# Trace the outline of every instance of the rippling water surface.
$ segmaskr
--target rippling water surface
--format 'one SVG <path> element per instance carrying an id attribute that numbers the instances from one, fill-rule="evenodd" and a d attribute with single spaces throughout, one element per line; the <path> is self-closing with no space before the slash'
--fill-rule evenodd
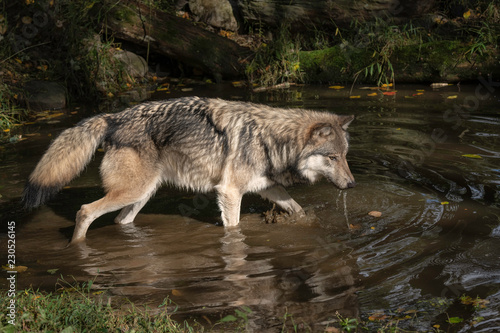
<path id="1" fill-rule="evenodd" d="M 246 329 L 262 332 L 281 331 L 285 314 L 293 315 L 293 321 L 316 331 L 338 323 L 338 314 L 346 318 L 358 318 L 373 328 L 393 325 L 419 331 L 432 330 L 434 324 L 453 332 L 491 332 L 500 330 L 500 93 L 473 85 L 433 90 L 426 86 L 401 86 L 395 96 L 368 97 L 366 90 L 354 89 L 355 100 L 348 97 L 348 89 L 337 91 L 323 87 L 301 87 L 285 92 L 270 92 L 253 95 L 227 87 L 196 87 L 190 94 L 248 100 L 284 107 L 300 107 L 357 115 L 350 128 L 351 146 L 348 161 L 359 186 L 342 192 L 327 182 L 291 188 L 289 192 L 312 217 L 306 222 L 265 224 L 261 214 L 271 205 L 250 194 L 243 201 L 241 229 L 227 232 L 218 224 L 218 212 L 213 195 L 198 195 L 163 187 L 131 225 L 113 225 L 114 214 L 102 217 L 89 229 L 87 243 L 77 248 L 65 248 L 73 230 L 74 216 L 80 205 L 100 198 L 98 170 L 99 153 L 86 172 L 49 204 L 30 214 L 23 214 L 11 208 L 19 197 L 26 178 L 54 135 L 79 120 L 74 115 L 57 124 L 39 124 L 25 130 L 40 134 L 2 150 L 2 219 L 17 221 L 17 261 L 29 270 L 19 275 L 19 288 L 33 286 L 53 290 L 57 278 L 49 270 L 84 281 L 95 278 L 94 287 L 107 290 L 112 300 L 125 296 L 136 302 L 156 307 L 167 297 L 177 304 L 179 317 L 213 322 L 243 306 L 252 309 Z M 484 309 L 460 304 L 459 297 L 463 295 L 490 301 Z M 460 317 L 465 320 L 459 325 L 448 326 L 447 317 Z M 370 217 L 369 211 L 381 211 L 381 217 Z M 174 93 L 154 98 L 174 97 Z M 382 321 L 369 321 L 378 316 Z"/>

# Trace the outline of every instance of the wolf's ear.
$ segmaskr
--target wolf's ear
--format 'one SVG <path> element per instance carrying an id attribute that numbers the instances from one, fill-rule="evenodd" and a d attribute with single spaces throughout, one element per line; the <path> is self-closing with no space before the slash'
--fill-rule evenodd
<path id="1" fill-rule="evenodd" d="M 327 123 L 318 123 L 311 126 L 311 127 L 308 134 L 308 139 L 312 139 L 314 140 L 319 138 L 323 138 L 330 135 L 332 133 L 333 129 L 332 130 L 332 125 Z"/>
<path id="2" fill-rule="evenodd" d="M 348 127 L 353 120 L 354 120 L 355 116 L 353 115 L 349 115 L 347 116 L 339 116 L 339 118 L 340 124 L 343 130 L 347 130 Z"/>

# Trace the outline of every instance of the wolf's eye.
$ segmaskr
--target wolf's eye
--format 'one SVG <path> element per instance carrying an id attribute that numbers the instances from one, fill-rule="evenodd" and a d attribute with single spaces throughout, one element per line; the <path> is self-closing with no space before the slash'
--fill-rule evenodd
<path id="1" fill-rule="evenodd" d="M 329 155 L 328 158 L 332 161 L 336 161 L 337 159 L 337 157 L 333 155 Z"/>

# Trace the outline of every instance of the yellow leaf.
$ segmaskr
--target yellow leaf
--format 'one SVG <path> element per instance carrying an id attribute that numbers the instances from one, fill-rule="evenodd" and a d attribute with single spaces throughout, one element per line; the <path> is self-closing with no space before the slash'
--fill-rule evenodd
<path id="1" fill-rule="evenodd" d="M 23 266 L 19 266 L 3 265 L 2 268 L 7 271 L 15 271 L 19 273 L 25 272 L 28 268 L 29 267 Z"/>
<path id="2" fill-rule="evenodd" d="M 14 58 L 16 59 L 14 60 L 20 64 L 22 64 L 22 60 L 18 58 Z"/>
<path id="3" fill-rule="evenodd" d="M 450 203 L 448 201 L 444 201 L 440 203 L 442 204 L 440 205 L 446 205 Z"/>
<path id="4" fill-rule="evenodd" d="M 172 291 L 172 295 L 177 296 L 181 296 L 182 294 L 183 293 L 178 290 L 174 289 Z"/>
<path id="5" fill-rule="evenodd" d="M 373 93 L 367 94 L 367 96 L 375 96 L 379 95 L 375 92 Z"/>
<path id="6" fill-rule="evenodd" d="M 483 158 L 479 155 L 475 154 L 463 154 L 462 157 L 472 158 L 476 159 L 480 159 Z"/>
<path id="7" fill-rule="evenodd" d="M 32 22 L 32 18 L 28 16 L 24 16 L 21 21 L 23 22 L 21 23 L 27 24 L 31 24 Z"/>
<path id="8" fill-rule="evenodd" d="M 467 19 L 471 16 L 471 10 L 469 9 L 468 11 L 463 14 L 463 16 L 466 20 Z"/>
<path id="9" fill-rule="evenodd" d="M 170 88 L 166 87 L 162 87 L 164 88 L 159 87 L 158 89 L 157 87 L 157 91 L 166 91 Z"/>
<path id="10" fill-rule="evenodd" d="M 331 86 L 328 88 L 338 90 L 340 89 L 343 89 L 344 87 L 345 86 L 336 85 L 335 86 Z"/>
<path id="11" fill-rule="evenodd" d="M 107 96 L 111 98 L 115 96 L 114 95 L 112 92 L 108 92 Z"/>
<path id="12" fill-rule="evenodd" d="M 426 91 L 422 89 L 418 89 L 415 91 L 420 92 L 424 92 Z"/>
<path id="13" fill-rule="evenodd" d="M 105 292 L 104 290 L 101 290 L 99 291 L 94 292 L 91 294 L 95 295 L 99 295 Z"/>
<path id="14" fill-rule="evenodd" d="M 357 99 L 362 97 L 358 95 L 354 96 L 349 96 L 349 98 L 353 99 Z"/>
<path id="15" fill-rule="evenodd" d="M 447 99 L 455 99 L 459 96 L 455 95 L 450 95 L 452 96 L 448 96 Z"/>
<path id="16" fill-rule="evenodd" d="M 6 132 L 10 132 L 10 129 L 5 129 L 2 131 Z"/>
<path id="17" fill-rule="evenodd" d="M 371 211 L 367 214 L 373 217 L 381 217 L 382 215 L 383 214 L 379 211 Z"/>

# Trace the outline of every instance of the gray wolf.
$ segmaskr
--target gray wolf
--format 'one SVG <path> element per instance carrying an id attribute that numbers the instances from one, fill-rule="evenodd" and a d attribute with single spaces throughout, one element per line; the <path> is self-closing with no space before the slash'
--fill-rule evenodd
<path id="1" fill-rule="evenodd" d="M 75 229 L 71 243 L 83 241 L 88 228 L 95 219 L 106 213 L 121 210 L 114 222 L 121 224 L 130 223 L 162 183 L 167 183 L 181 188 L 204 192 L 215 191 L 224 227 L 238 226 L 242 194 L 253 192 L 275 203 L 288 212 L 305 214 L 300 205 L 290 197 L 283 187 L 294 183 L 315 182 L 323 175 L 341 189 L 355 187 L 355 181 L 347 165 L 348 137 L 347 128 L 355 116 L 296 109 L 281 109 L 252 103 L 193 97 L 147 102 L 114 114 L 102 114 L 83 120 L 74 127 L 65 130 L 54 140 L 29 177 L 23 195 L 24 207 L 31 208 L 41 205 L 79 174 L 89 162 L 101 144 L 105 152 L 100 169 L 101 176 L 106 195 L 102 198 L 89 204 L 84 204 L 77 213 Z"/>

